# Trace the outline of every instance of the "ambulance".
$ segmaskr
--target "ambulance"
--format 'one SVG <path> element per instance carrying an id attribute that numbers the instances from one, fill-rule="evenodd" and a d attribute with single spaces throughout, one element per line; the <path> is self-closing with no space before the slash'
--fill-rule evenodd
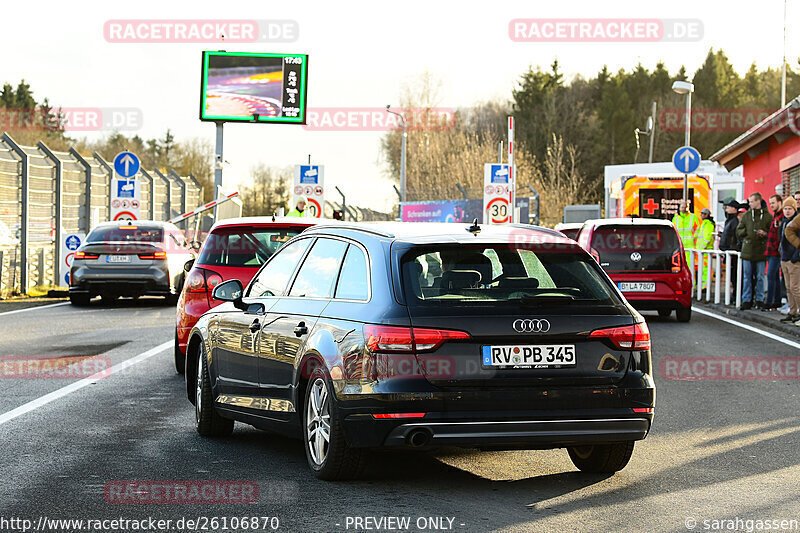
<path id="1" fill-rule="evenodd" d="M 624 218 L 633 216 L 671 220 L 677 211 L 683 196 L 684 175 L 678 174 L 638 175 L 621 175 L 609 184 L 608 193 L 609 201 L 609 209 L 606 214 L 606 218 Z M 703 208 L 713 209 L 712 198 L 712 179 L 710 175 L 700 174 L 689 174 L 688 179 L 688 196 L 691 211 L 698 216 Z"/>

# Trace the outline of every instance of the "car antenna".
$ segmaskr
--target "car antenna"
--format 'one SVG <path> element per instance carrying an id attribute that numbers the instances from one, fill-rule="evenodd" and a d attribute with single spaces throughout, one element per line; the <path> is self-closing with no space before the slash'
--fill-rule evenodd
<path id="1" fill-rule="evenodd" d="M 478 219 L 476 218 L 475 218 L 472 225 L 466 229 L 474 235 L 476 235 L 481 232 L 481 228 L 478 223 Z"/>

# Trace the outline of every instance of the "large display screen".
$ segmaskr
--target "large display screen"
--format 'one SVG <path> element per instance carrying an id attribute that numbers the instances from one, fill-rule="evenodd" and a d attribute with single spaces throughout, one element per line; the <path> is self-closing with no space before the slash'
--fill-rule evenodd
<path id="1" fill-rule="evenodd" d="M 219 122 L 245 122 L 306 124 L 306 94 L 308 54 L 281 54 L 203 51 L 200 109 L 200 120 Z"/>

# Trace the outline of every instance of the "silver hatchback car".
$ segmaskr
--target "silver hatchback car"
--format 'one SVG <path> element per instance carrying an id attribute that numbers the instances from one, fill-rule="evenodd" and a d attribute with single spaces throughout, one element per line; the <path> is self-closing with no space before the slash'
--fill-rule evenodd
<path id="1" fill-rule="evenodd" d="M 105 301 L 112 301 L 121 296 L 138 297 L 142 295 L 158 295 L 166 297 L 169 302 L 174 304 L 180 295 L 185 275 L 184 264 L 194 257 L 183 236 L 181 230 L 171 223 L 154 221 L 121 222 L 102 223 L 93 228 L 83 245 L 76 251 L 70 273 L 69 297 L 73 305 L 87 305 L 92 297 L 99 295 Z"/>

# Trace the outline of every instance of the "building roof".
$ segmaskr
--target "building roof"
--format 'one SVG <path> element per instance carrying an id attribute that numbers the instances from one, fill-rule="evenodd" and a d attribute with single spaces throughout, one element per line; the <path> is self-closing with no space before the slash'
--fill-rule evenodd
<path id="1" fill-rule="evenodd" d="M 774 137 L 780 144 L 795 135 L 800 135 L 800 95 L 781 108 L 736 138 L 711 156 L 710 160 L 715 161 L 729 170 L 743 164 L 745 153 L 752 159 L 766 151 L 768 147 L 769 139 Z"/>

